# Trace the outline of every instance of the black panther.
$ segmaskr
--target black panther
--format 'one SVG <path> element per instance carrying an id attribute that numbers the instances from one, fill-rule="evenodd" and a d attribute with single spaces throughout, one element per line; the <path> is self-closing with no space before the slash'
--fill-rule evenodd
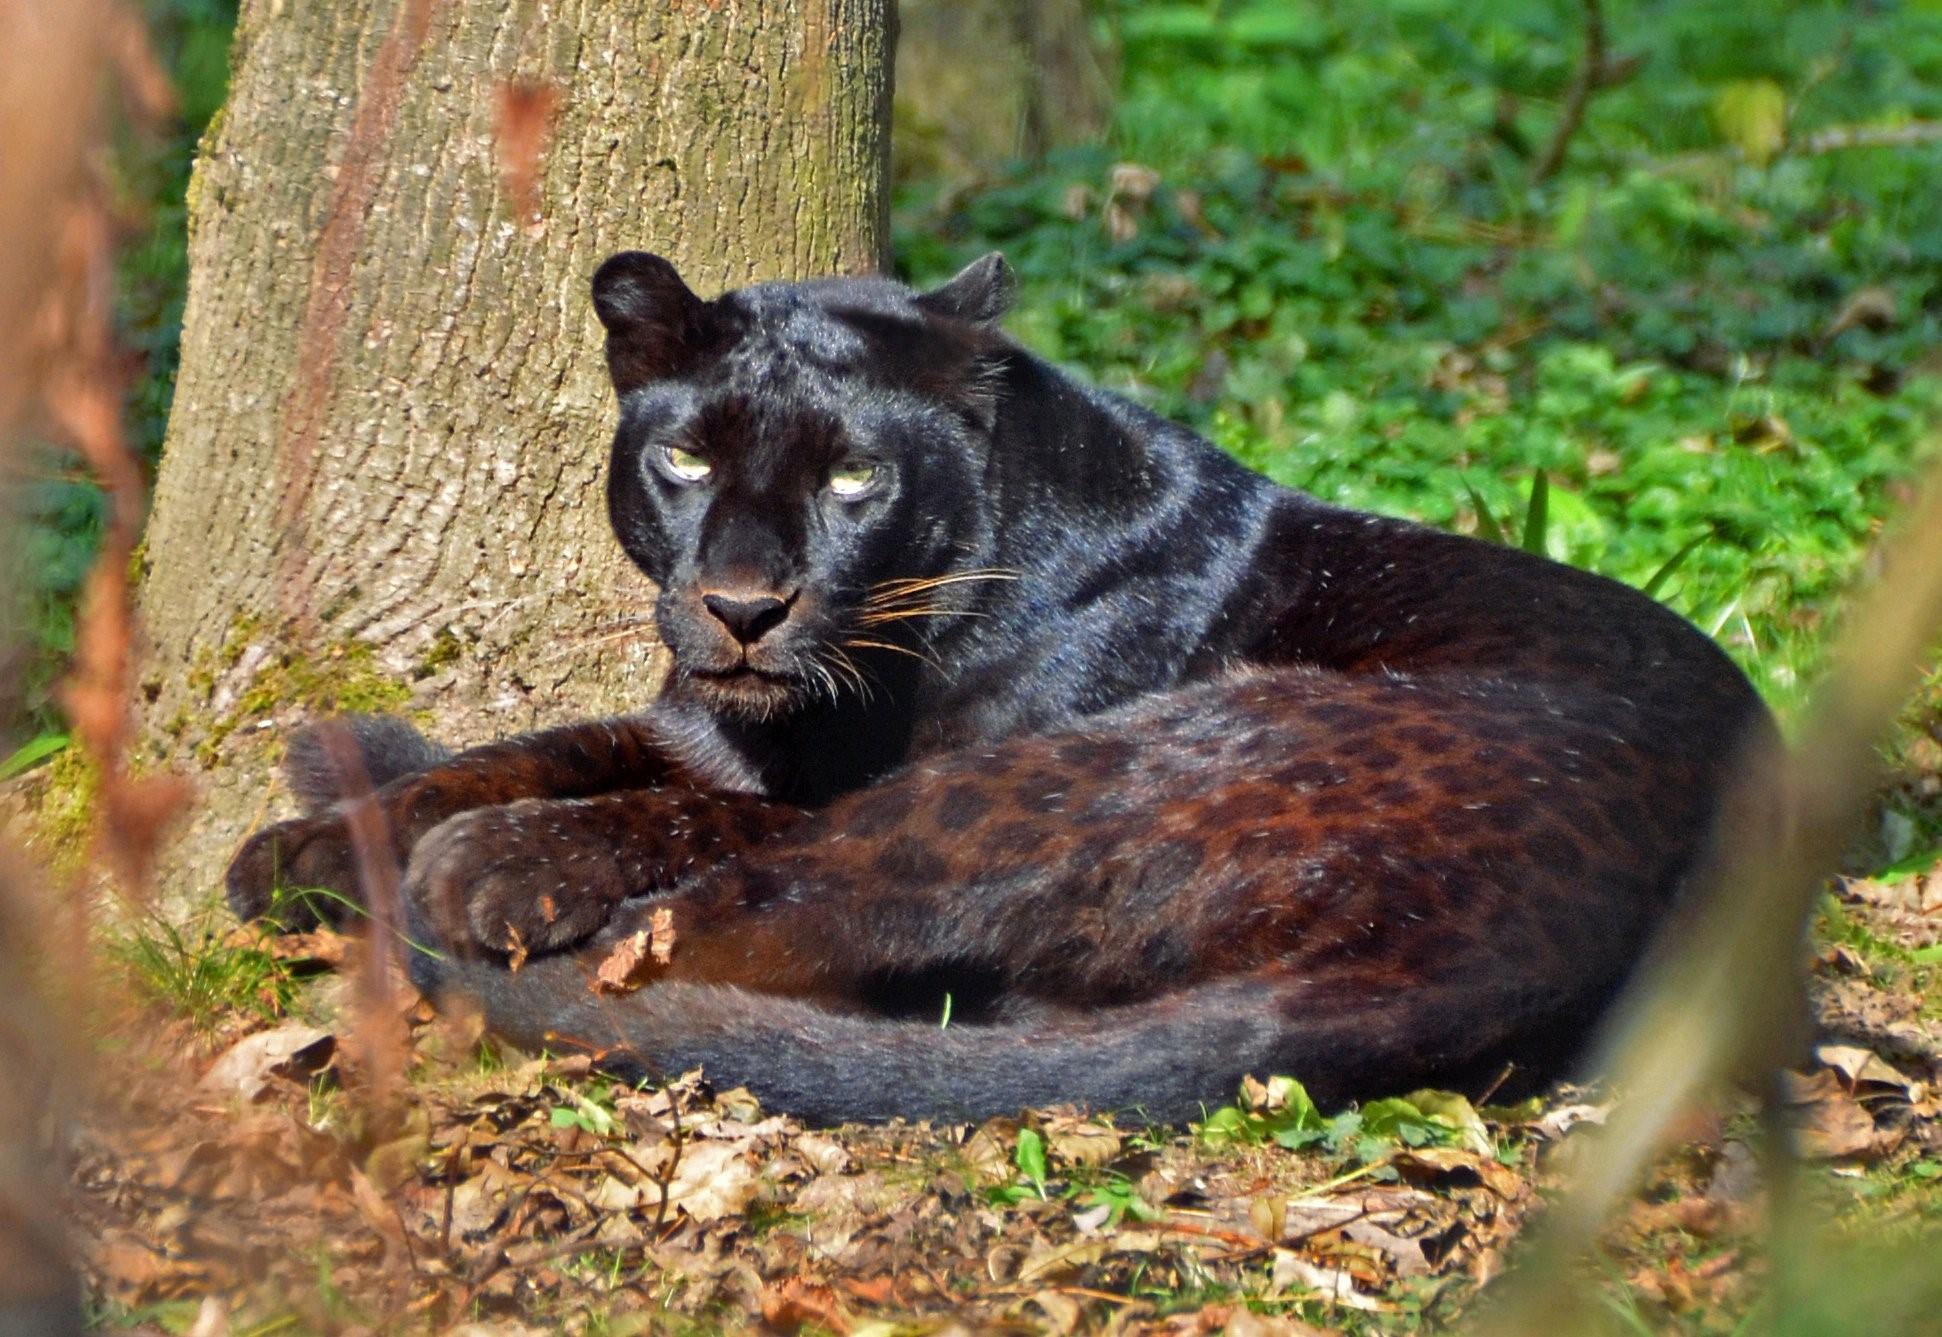
<path id="1" fill-rule="evenodd" d="M 420 986 L 475 995 L 493 1029 L 524 1043 L 584 1048 L 629 1077 L 696 1067 L 810 1119 L 969 1118 L 1057 1101 L 1178 1120 L 1230 1094 L 1243 1074 L 1295 1074 L 1323 1101 L 1556 1070 L 1575 1054 L 1707 855 L 1710 829 L 1739 744 L 1771 725 L 1744 676 L 1692 626 L 1629 587 L 1507 548 L 1327 505 L 1254 474 L 1188 430 L 1055 370 L 998 330 L 1013 284 L 1002 258 L 988 256 L 932 292 L 877 277 L 763 284 L 702 300 L 662 258 L 626 252 L 601 265 L 592 286 L 620 411 L 608 479 L 617 540 L 660 590 L 654 615 L 674 668 L 641 712 L 444 754 L 392 721 L 351 723 L 400 867 Z M 229 871 L 230 903 L 245 917 L 268 910 L 276 883 L 358 894 L 343 781 L 316 735 L 292 743 L 293 774 L 312 811 L 253 836 Z M 658 950 L 633 993 L 596 993 L 596 967 L 651 926 Z"/>

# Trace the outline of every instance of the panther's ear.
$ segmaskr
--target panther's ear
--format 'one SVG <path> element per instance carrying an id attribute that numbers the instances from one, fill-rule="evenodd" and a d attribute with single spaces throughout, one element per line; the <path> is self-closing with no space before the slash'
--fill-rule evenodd
<path id="1" fill-rule="evenodd" d="M 633 250 L 612 256 L 599 267 L 592 279 L 592 297 L 597 314 L 608 332 L 607 353 L 611 378 L 618 394 L 623 396 L 648 381 L 673 374 L 698 348 L 708 306 L 688 288 L 671 263 L 659 256 Z"/>
<path id="2" fill-rule="evenodd" d="M 997 321 L 1010 308 L 1015 294 L 1016 280 L 1014 273 L 1002 254 L 994 251 L 971 263 L 946 283 L 917 297 L 916 304 L 921 308 L 935 314 L 978 324 L 987 324 Z"/>

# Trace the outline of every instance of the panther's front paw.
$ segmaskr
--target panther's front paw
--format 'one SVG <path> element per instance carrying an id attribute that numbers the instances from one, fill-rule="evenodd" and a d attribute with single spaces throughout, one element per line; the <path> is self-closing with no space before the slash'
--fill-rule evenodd
<path id="1" fill-rule="evenodd" d="M 313 927 L 320 919 L 338 921 L 362 902 L 358 863 L 347 823 L 334 813 L 279 822 L 253 834 L 234 855 L 225 876 L 226 901 L 243 922 L 270 915 L 286 930 Z"/>
<path id="2" fill-rule="evenodd" d="M 461 952 L 482 949 L 516 958 L 569 947 L 599 931 L 627 892 L 614 851 L 560 819 L 560 801 L 527 800 L 464 812 L 443 822 L 416 843 L 405 877 L 404 894 L 416 920 L 437 935 L 444 947 Z"/>

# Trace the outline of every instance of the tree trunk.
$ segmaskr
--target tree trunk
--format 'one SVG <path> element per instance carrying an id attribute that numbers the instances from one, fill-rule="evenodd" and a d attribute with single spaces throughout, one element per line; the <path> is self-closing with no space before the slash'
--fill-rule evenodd
<path id="1" fill-rule="evenodd" d="M 896 107 L 899 179 L 940 177 L 973 180 L 989 175 L 1013 158 L 1039 158 L 1051 149 L 1099 139 L 1111 118 L 1113 56 L 1093 38 L 1089 0 L 902 0 L 897 60 L 900 73 Z"/>
<path id="2" fill-rule="evenodd" d="M 148 753 L 201 774 L 203 813 L 172 856 L 170 885 L 191 896 L 213 886 L 236 838 L 271 811 L 280 725 L 329 709 L 405 708 L 457 743 L 645 702 L 664 669 L 646 624 L 655 591 L 623 561 L 605 519 L 603 471 L 614 415 L 586 280 L 606 254 L 631 247 L 662 252 L 703 292 L 759 279 L 875 269 L 884 250 L 892 0 L 751 0 L 545 5 L 478 0 L 245 0 L 237 31 L 231 101 L 206 138 L 190 191 L 191 270 L 180 373 L 146 545 L 143 608 L 149 634 Z"/>

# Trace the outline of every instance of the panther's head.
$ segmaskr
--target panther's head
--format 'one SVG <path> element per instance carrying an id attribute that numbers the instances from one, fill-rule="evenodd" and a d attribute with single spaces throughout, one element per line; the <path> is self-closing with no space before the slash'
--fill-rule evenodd
<path id="1" fill-rule="evenodd" d="M 934 291 L 920 292 L 881 277 L 759 284 L 703 301 L 660 256 L 627 251 L 603 263 L 592 285 L 621 412 L 608 478 L 613 529 L 630 558 L 661 587 L 655 621 L 685 686 L 716 710 L 745 718 L 767 718 L 850 692 L 866 695 L 886 656 L 926 657 L 930 631 L 968 607 L 982 581 L 1003 575 L 977 569 L 992 540 L 986 482 L 997 377 L 1012 346 L 995 328 L 1013 289 L 1012 274 L 1000 255 L 986 256 Z"/>

